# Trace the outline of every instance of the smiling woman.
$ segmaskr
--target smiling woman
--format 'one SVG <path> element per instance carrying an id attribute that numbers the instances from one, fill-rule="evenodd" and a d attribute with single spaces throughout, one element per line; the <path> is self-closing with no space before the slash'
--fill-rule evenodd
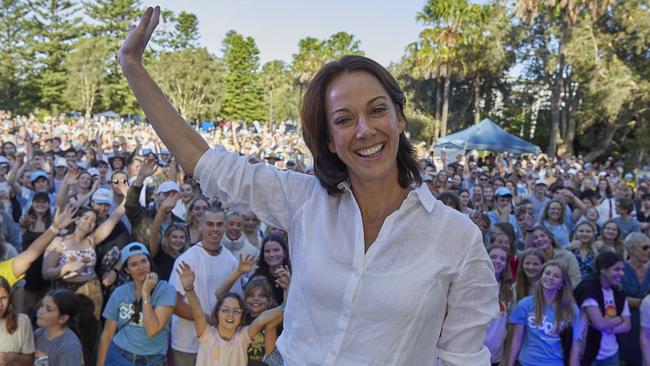
<path id="1" fill-rule="evenodd" d="M 265 164 L 249 164 L 247 157 L 225 151 L 221 146 L 211 149 L 199 134 L 182 119 L 143 67 L 142 54 L 159 20 L 160 8 L 148 8 L 137 26 L 131 30 L 119 53 L 120 64 L 132 90 L 160 138 L 188 173 L 195 177 L 208 196 L 219 195 L 225 205 L 245 204 L 264 222 L 287 231 L 291 240 L 288 252 L 293 268 L 293 280 L 286 304 L 283 332 L 277 344 L 286 365 L 318 364 L 329 365 L 418 365 L 433 364 L 438 357 L 445 365 L 488 364 L 491 355 L 482 344 L 488 323 L 498 312 L 496 280 L 479 231 L 469 218 L 437 201 L 422 182 L 412 146 L 405 135 L 404 94 L 388 71 L 376 62 L 360 56 L 346 56 L 325 66 L 316 74 L 306 90 L 301 111 L 303 137 L 315 160 L 315 177 L 290 171 L 279 171 Z"/>

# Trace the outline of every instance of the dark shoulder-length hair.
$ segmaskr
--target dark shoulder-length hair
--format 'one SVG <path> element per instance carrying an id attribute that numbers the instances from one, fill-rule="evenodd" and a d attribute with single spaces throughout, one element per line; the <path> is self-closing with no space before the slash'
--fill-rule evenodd
<path id="1" fill-rule="evenodd" d="M 303 138 L 313 157 L 315 175 L 331 195 L 343 192 L 337 185 L 349 178 L 347 167 L 339 157 L 330 151 L 328 145 L 330 138 L 326 113 L 326 90 L 333 80 L 343 73 L 359 71 L 366 72 L 374 76 L 388 93 L 397 111 L 398 117 L 406 121 L 404 107 L 406 99 L 404 93 L 394 78 L 383 66 L 368 58 L 361 56 L 346 55 L 336 61 L 328 63 L 318 71 L 308 86 L 301 103 L 301 117 Z M 397 154 L 398 176 L 398 182 L 402 188 L 407 188 L 414 183 L 421 184 L 422 180 L 413 146 L 402 132 L 399 137 L 399 145 Z"/>
<path id="2" fill-rule="evenodd" d="M 9 296 L 9 301 L 8 306 L 6 310 L 5 321 L 5 329 L 6 333 L 10 335 L 14 333 L 17 329 L 17 313 L 13 307 L 12 288 L 8 281 L 4 277 L 0 276 L 0 288 L 2 288 L 6 291 Z"/>

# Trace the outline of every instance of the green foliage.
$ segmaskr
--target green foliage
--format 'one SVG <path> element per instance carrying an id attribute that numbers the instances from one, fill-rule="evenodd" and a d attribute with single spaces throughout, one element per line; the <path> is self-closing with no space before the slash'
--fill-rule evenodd
<path id="1" fill-rule="evenodd" d="M 76 25 L 80 22 L 80 18 L 73 16 L 78 9 L 71 1 L 47 0 L 38 0 L 30 2 L 31 12 L 32 36 L 30 40 L 35 60 L 34 70 L 36 78 L 35 82 L 39 90 L 40 103 L 55 111 L 63 111 L 66 106 L 63 96 L 68 76 L 63 64 L 66 56 L 71 50 L 73 41 L 79 36 L 80 30 Z"/>
<path id="2" fill-rule="evenodd" d="M 111 50 L 110 41 L 103 37 L 94 37 L 92 38 L 82 38 L 77 41 L 68 55 L 65 60 L 64 68 L 68 78 L 64 96 L 68 104 L 75 109 L 84 112 L 86 116 L 90 116 L 94 109 L 96 100 L 101 89 L 101 84 L 104 80 L 106 67 L 111 54 Z"/>
<path id="3" fill-rule="evenodd" d="M 260 78 L 258 73 L 259 65 L 259 51 L 252 37 L 244 37 L 233 30 L 226 34 L 224 41 L 224 58 L 227 71 L 224 79 L 223 86 L 222 115 L 228 119 L 248 122 L 265 120 L 266 115 L 263 100 Z"/>
<path id="4" fill-rule="evenodd" d="M 185 119 L 197 119 L 208 118 L 217 114 L 220 106 L 220 90 L 222 86 L 224 69 L 222 64 L 204 48 L 187 48 L 176 51 L 162 52 L 147 65 L 152 75 L 171 102 Z"/>

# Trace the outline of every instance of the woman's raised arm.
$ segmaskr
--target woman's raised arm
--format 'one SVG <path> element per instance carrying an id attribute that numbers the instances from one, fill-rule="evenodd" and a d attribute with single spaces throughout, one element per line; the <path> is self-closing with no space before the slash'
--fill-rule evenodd
<path id="1" fill-rule="evenodd" d="M 126 39 L 119 50 L 118 59 L 124 74 L 132 91 L 157 134 L 162 141 L 181 165 L 187 174 L 193 174 L 195 166 L 205 151 L 209 149 L 208 145 L 198 132 L 193 129 L 182 117 L 171 104 L 143 66 L 142 61 L 142 56 L 154 30 L 158 24 L 160 15 L 160 7 L 147 8 L 143 14 L 137 26 L 132 26 Z"/>

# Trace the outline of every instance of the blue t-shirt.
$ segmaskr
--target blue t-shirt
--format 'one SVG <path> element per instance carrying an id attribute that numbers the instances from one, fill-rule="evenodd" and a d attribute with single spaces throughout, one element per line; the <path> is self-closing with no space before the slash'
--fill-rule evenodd
<path id="1" fill-rule="evenodd" d="M 129 282 L 114 290 L 110 297 L 103 313 L 105 319 L 116 321 L 118 330 L 114 336 L 113 340 L 117 346 L 125 350 L 138 355 L 161 355 L 167 353 L 170 324 L 169 320 L 161 331 L 152 337 L 147 336 L 144 326 L 144 315 L 141 311 L 139 315 L 139 322 L 136 323 L 133 317 L 134 311 L 134 304 L 136 300 L 133 282 Z M 159 281 L 152 293 L 151 300 L 153 307 L 164 306 L 169 306 L 174 307 L 176 303 L 176 291 L 167 281 Z"/>
<path id="2" fill-rule="evenodd" d="M 532 296 L 528 296 L 519 301 L 510 315 L 509 323 L 520 324 L 525 326 L 524 336 L 518 359 L 522 366 L 534 365 L 557 366 L 563 366 L 563 353 L 561 341 L 559 334 L 554 331 L 555 319 L 554 307 L 546 306 L 543 318 L 541 324 L 535 324 L 535 304 Z M 573 341 L 579 340 L 579 310 L 576 304 L 573 304 L 575 317 L 573 328 Z"/>

